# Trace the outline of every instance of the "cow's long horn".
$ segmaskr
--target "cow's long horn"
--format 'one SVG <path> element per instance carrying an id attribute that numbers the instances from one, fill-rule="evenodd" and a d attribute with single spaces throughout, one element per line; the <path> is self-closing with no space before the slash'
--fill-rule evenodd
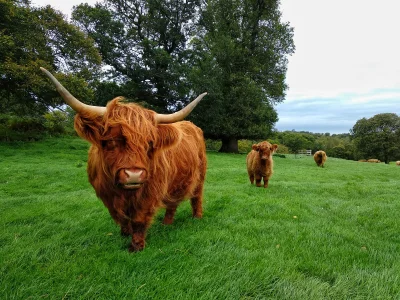
<path id="1" fill-rule="evenodd" d="M 185 107 L 179 111 L 171 114 L 158 114 L 156 115 L 156 119 L 157 123 L 172 123 L 180 121 L 190 114 L 190 113 L 207 93 L 203 93 Z"/>
<path id="2" fill-rule="evenodd" d="M 94 106 L 88 105 L 81 102 L 73 96 L 72 96 L 68 90 L 64 88 L 58 80 L 48 71 L 44 68 L 40 67 L 40 68 L 50 79 L 56 87 L 57 90 L 66 103 L 75 111 L 78 113 L 86 112 L 90 112 L 96 115 L 103 115 L 106 111 L 106 107 Z"/>

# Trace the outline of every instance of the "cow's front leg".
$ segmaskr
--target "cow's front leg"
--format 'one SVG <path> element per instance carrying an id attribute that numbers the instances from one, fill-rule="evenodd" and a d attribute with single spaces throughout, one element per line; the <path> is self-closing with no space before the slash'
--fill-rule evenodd
<path id="1" fill-rule="evenodd" d="M 250 174 L 249 177 L 250 181 L 253 186 L 254 183 L 254 174 Z"/>
<path id="2" fill-rule="evenodd" d="M 164 217 L 163 224 L 168 225 L 172 224 L 174 220 L 174 216 L 177 208 L 177 206 L 168 206 L 166 209 L 165 215 Z"/>
<path id="3" fill-rule="evenodd" d="M 264 188 L 267 188 L 268 187 L 268 183 L 269 183 L 268 177 L 264 176 L 263 178 L 264 184 Z"/>
<path id="4" fill-rule="evenodd" d="M 261 187 L 261 183 L 262 177 L 260 175 L 256 175 L 255 177 L 256 181 L 256 185 L 257 187 Z"/>
<path id="5" fill-rule="evenodd" d="M 137 252 L 143 250 L 145 246 L 145 239 L 147 228 L 146 224 L 145 223 L 137 222 L 132 222 L 131 225 L 132 235 L 131 246 L 129 247 L 129 251 L 132 252 Z"/>
<path id="6" fill-rule="evenodd" d="M 144 213 L 143 212 L 135 215 L 130 223 L 130 228 L 132 235 L 131 246 L 129 247 L 129 251 L 132 252 L 137 252 L 143 250 L 145 246 L 145 242 L 146 234 L 147 230 L 151 223 L 153 217 L 155 213 L 155 211 L 151 209 L 148 209 L 150 210 Z"/>
<path id="7" fill-rule="evenodd" d="M 128 226 L 121 225 L 121 229 L 120 232 L 121 236 L 127 236 L 131 235 L 131 234 L 130 230 Z"/>

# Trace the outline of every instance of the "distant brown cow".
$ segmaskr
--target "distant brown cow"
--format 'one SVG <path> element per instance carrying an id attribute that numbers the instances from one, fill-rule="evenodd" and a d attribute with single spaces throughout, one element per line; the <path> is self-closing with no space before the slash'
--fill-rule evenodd
<path id="1" fill-rule="evenodd" d="M 396 161 L 396 165 L 399 166 L 400 166 L 400 161 Z"/>
<path id="2" fill-rule="evenodd" d="M 193 217 L 202 218 L 203 188 L 207 163 L 204 138 L 202 130 L 190 122 L 180 120 L 186 117 L 206 93 L 201 95 L 181 111 L 169 115 L 159 114 L 133 103 L 124 103 L 117 98 L 109 102 L 106 107 L 90 106 L 81 102 L 73 96 L 46 70 L 42 69 L 55 85 L 57 89 L 67 104 L 77 112 L 75 120 L 75 129 L 80 136 L 91 143 L 87 168 L 89 180 L 97 195 L 108 209 L 111 216 L 121 228 L 121 234 L 132 236 L 130 251 L 141 251 L 145 246 L 145 240 L 146 232 L 155 214 L 160 207 L 165 207 L 166 211 L 163 224 L 172 224 L 178 204 L 186 198 L 190 197 Z"/>
<path id="3" fill-rule="evenodd" d="M 372 163 L 380 163 L 381 161 L 377 159 L 368 159 L 367 162 Z"/>
<path id="4" fill-rule="evenodd" d="M 320 150 L 316 152 L 315 152 L 314 156 L 314 160 L 319 167 L 324 167 L 324 165 L 327 159 L 327 156 L 325 152 L 321 150 Z"/>
<path id="5" fill-rule="evenodd" d="M 251 184 L 253 184 L 255 178 L 257 187 L 261 187 L 261 178 L 264 182 L 264 188 L 267 188 L 269 180 L 273 173 L 273 161 L 272 154 L 277 150 L 278 146 L 277 144 L 271 144 L 267 141 L 264 141 L 257 144 L 253 144 L 251 152 L 247 156 L 246 160 L 247 164 L 247 169 L 249 177 Z"/>

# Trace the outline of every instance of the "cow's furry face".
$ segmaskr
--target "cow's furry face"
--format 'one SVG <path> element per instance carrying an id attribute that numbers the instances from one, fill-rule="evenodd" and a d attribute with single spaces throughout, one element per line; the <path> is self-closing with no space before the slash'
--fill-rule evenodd
<path id="1" fill-rule="evenodd" d="M 162 125 L 156 124 L 153 111 L 147 110 L 135 104 L 125 104 L 118 102 L 119 99 L 115 99 L 107 105 L 107 111 L 104 116 L 93 119 L 78 115 L 75 121 L 75 128 L 79 135 L 89 141 L 94 145 L 99 148 L 101 155 L 102 168 L 107 177 L 117 186 L 124 189 L 137 189 L 142 187 L 147 181 L 151 179 L 152 169 L 152 159 L 156 152 L 173 145 L 179 138 L 179 134 L 173 125 Z"/>
<path id="2" fill-rule="evenodd" d="M 258 152 L 261 160 L 265 160 L 269 159 L 276 150 L 278 146 L 277 144 L 273 144 L 273 145 L 266 141 L 255 144 L 253 144 L 252 148 L 253 150 Z"/>

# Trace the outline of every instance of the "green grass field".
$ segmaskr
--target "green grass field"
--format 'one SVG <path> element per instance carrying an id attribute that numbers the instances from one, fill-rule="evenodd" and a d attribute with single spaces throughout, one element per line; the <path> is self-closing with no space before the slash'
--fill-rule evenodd
<path id="1" fill-rule="evenodd" d="M 328 158 L 325 168 L 318 168 L 311 157 L 274 158 L 275 170 L 268 189 L 252 187 L 247 177 L 245 155 L 231 155 L 210 152 L 205 191 L 204 219 L 192 219 L 190 205 L 186 202 L 178 208 L 175 223 L 169 226 L 161 225 L 164 210 L 160 211 L 148 233 L 145 251 L 130 254 L 127 250 L 130 240 L 120 236 L 119 230 L 87 181 L 86 168 L 88 143 L 76 138 L 57 138 L 34 143 L 0 144 L 0 299 L 400 299 L 400 167 L 390 164 L 372 164 Z"/>

